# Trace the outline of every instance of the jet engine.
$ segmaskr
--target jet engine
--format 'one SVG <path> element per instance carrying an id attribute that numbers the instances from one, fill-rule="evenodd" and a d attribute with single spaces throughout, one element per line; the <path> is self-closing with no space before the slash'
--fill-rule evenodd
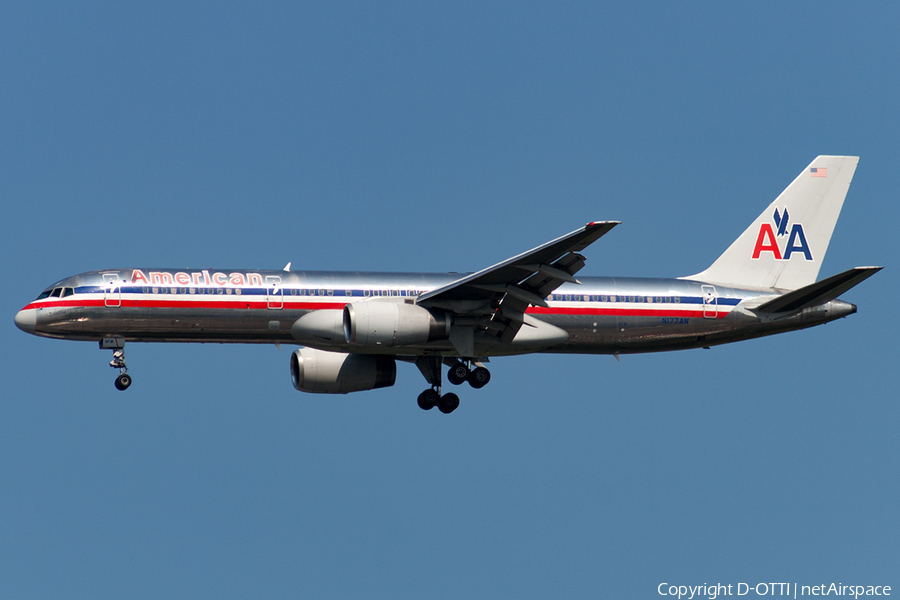
<path id="1" fill-rule="evenodd" d="M 396 378 L 396 362 L 392 357 L 386 356 L 360 355 L 322 351 L 310 348 L 302 348 L 293 352 L 291 356 L 291 375 L 294 388 L 300 391 L 313 393 L 342 394 L 393 386 Z"/>
<path id="2" fill-rule="evenodd" d="M 420 306 L 390 302 L 364 302 L 347 304 L 343 311 L 343 326 L 345 340 L 349 343 L 361 346 L 393 347 L 419 344 L 448 339 L 450 334 L 451 319 L 443 311 L 431 311 Z"/>
<path id="3" fill-rule="evenodd" d="M 296 320 L 291 327 L 291 334 L 298 343 L 304 346 L 333 351 L 346 350 L 346 343 L 344 339 L 342 320 L 342 312 L 338 310 L 313 310 Z"/>

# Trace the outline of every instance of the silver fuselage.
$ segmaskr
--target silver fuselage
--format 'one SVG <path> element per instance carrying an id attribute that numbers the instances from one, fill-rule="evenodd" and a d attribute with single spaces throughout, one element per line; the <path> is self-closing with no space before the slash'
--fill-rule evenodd
<path id="1" fill-rule="evenodd" d="M 19 312 L 15 322 L 35 335 L 62 339 L 95 341 L 114 335 L 133 342 L 297 343 L 290 332 L 293 322 L 314 310 L 340 310 L 350 302 L 414 302 L 417 296 L 455 281 L 465 274 L 233 270 L 121 269 L 83 273 L 57 282 Z M 753 312 L 761 297 L 772 298 L 776 292 L 730 288 L 684 279 L 580 277 L 581 284 L 564 284 L 546 299 L 548 307 L 529 307 L 528 315 L 566 331 L 569 339 L 542 347 L 489 344 L 475 337 L 476 354 L 483 357 L 532 352 L 619 354 L 662 351 L 711 346 L 823 324 L 857 311 L 854 305 L 838 300 L 789 314 L 767 315 Z M 448 356 L 458 355 L 448 340 L 415 346 L 356 349 L 356 352 L 402 355 L 438 354 Z"/>

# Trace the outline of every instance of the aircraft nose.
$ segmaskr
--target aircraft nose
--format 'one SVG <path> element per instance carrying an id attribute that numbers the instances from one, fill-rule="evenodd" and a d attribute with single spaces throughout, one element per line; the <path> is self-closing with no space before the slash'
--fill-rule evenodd
<path id="1" fill-rule="evenodd" d="M 15 323 L 18 328 L 27 333 L 34 333 L 36 325 L 36 309 L 23 309 L 18 312 L 15 317 Z"/>

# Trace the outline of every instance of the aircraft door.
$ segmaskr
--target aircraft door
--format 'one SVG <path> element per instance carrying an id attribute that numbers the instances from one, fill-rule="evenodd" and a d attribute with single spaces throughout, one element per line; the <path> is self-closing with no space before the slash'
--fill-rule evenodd
<path id="1" fill-rule="evenodd" d="M 121 307 L 121 288 L 119 284 L 119 277 L 118 273 L 103 273 L 104 289 L 104 304 L 108 307 Z"/>
<path id="2" fill-rule="evenodd" d="M 266 276 L 267 296 L 267 308 L 272 309 L 283 309 L 283 295 L 282 280 L 280 276 Z"/>
<path id="3" fill-rule="evenodd" d="M 701 286 L 703 294 L 703 317 L 713 319 L 717 318 L 717 295 L 715 287 L 711 285 L 705 285 Z"/>

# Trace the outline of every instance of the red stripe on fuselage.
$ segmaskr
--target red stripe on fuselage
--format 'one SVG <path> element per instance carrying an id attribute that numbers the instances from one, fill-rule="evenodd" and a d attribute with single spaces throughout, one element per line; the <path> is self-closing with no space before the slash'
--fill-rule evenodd
<path id="1" fill-rule="evenodd" d="M 529 314 L 603 316 L 677 317 L 704 318 L 704 312 L 713 313 L 712 309 L 707 311 L 682 309 L 677 310 L 669 308 L 662 309 L 614 308 L 531 307 L 525 312 Z M 135 308 L 189 308 L 237 310 L 242 309 L 269 309 L 268 301 L 249 301 L 232 299 L 216 301 L 196 300 L 137 300 L 122 298 L 120 306 Z M 106 307 L 104 299 L 94 300 L 65 300 L 32 302 L 21 310 L 62 307 L 72 308 L 85 307 Z M 290 302 L 284 301 L 281 310 L 342 310 L 347 302 Z M 716 311 L 716 318 L 724 318 L 730 311 Z M 112 310 L 119 306 L 107 306 Z"/>
<path id="2" fill-rule="evenodd" d="M 103 299 L 74 301 L 68 300 L 49 302 L 31 303 L 21 310 L 63 307 L 71 308 L 88 307 L 106 307 L 113 309 L 120 307 L 145 308 L 193 308 L 216 309 L 267 309 L 269 305 L 268 301 L 246 301 L 236 300 L 206 301 L 184 300 L 135 300 L 122 298 L 120 304 L 108 305 Z M 305 310 L 342 309 L 346 303 L 305 302 L 282 302 L 283 309 Z M 278 304 L 277 300 L 271 304 Z"/>

